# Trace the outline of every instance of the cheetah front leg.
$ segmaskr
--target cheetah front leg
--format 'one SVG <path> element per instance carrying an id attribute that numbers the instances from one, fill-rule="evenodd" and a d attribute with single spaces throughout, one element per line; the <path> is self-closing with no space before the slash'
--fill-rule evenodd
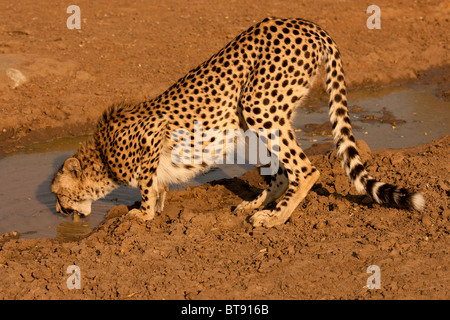
<path id="1" fill-rule="evenodd" d="M 130 210 L 129 214 L 136 217 L 141 220 L 145 221 L 153 219 L 156 213 L 161 213 L 164 207 L 164 204 L 168 188 L 167 186 L 158 185 L 153 181 L 157 179 L 152 179 L 152 182 L 147 184 L 143 183 L 140 185 L 142 199 L 141 206 L 139 209 L 134 209 Z M 145 184 L 145 187 L 141 187 L 141 186 Z"/>
<path id="2" fill-rule="evenodd" d="M 166 197 L 168 190 L 168 186 L 159 186 L 158 188 L 157 201 L 156 199 L 155 209 L 156 213 L 161 213 L 163 210 Z"/>
<path id="3" fill-rule="evenodd" d="M 165 197 L 167 192 L 167 186 L 158 184 L 157 174 L 155 174 L 159 164 L 161 149 L 161 143 L 155 148 L 146 148 L 146 150 L 150 150 L 152 151 L 144 153 L 141 159 L 141 171 L 139 174 L 138 184 L 141 194 L 141 205 L 139 209 L 134 209 L 129 211 L 130 215 L 144 221 L 150 220 L 154 218 L 156 212 L 160 213 L 163 210 Z M 159 137 L 157 133 L 155 137 Z"/>
<path id="4" fill-rule="evenodd" d="M 143 221 L 150 220 L 154 218 L 156 210 L 156 206 L 158 198 L 158 192 L 152 187 L 143 188 L 140 186 L 142 200 L 141 201 L 141 205 L 139 209 L 133 209 L 129 211 L 129 214 Z"/>

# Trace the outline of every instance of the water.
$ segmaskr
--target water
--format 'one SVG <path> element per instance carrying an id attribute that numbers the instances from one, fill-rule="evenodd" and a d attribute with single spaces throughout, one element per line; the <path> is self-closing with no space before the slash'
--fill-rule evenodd
<path id="1" fill-rule="evenodd" d="M 432 140 L 450 134 L 450 102 L 439 99 L 435 94 L 436 86 L 420 87 L 401 87 L 384 89 L 375 91 L 361 90 L 348 94 L 350 117 L 355 138 L 365 140 L 371 149 L 390 148 L 405 148 L 426 143 Z M 294 118 L 294 126 L 302 131 L 297 131 L 297 138 L 303 149 L 308 148 L 315 143 L 333 142 L 332 137 L 327 135 L 318 135 L 310 136 L 305 131 L 305 124 L 312 123 L 322 123 L 328 120 L 328 106 L 323 106 L 311 109 L 304 107 L 299 109 Z"/>
<path id="2" fill-rule="evenodd" d="M 0 160 L 0 234 L 15 230 L 21 233 L 23 238 L 58 237 L 68 239 L 75 239 L 88 233 L 103 220 L 105 215 L 111 207 L 122 203 L 128 205 L 140 200 L 140 195 L 137 189 L 121 187 L 104 199 L 94 202 L 91 215 L 78 222 L 72 221 L 72 217 L 65 217 L 55 212 L 55 196 L 50 192 L 50 185 L 55 173 L 67 157 L 73 155 L 79 143 L 88 137 L 77 137 L 66 139 L 59 139 L 48 143 L 36 144 L 17 153 Z M 434 95 L 435 87 L 431 86 L 425 87 L 392 88 L 374 91 L 363 90 L 350 93 L 348 98 L 355 138 L 365 140 L 371 149 L 386 148 L 403 148 L 425 143 L 437 138 L 450 134 L 449 113 L 450 103 L 439 99 Z M 325 105 L 313 108 L 301 107 L 294 117 L 297 138 L 303 149 L 309 148 L 313 144 L 333 141 L 326 131 L 320 128 L 315 131 L 325 131 L 320 134 L 308 132 L 308 124 L 313 123 L 320 124 L 328 122 L 328 107 Z M 197 185 L 214 180 L 239 176 L 254 166 L 251 165 L 222 165 L 206 174 L 198 176 L 187 184 L 169 187 L 173 189 L 182 189 L 189 185 Z"/>

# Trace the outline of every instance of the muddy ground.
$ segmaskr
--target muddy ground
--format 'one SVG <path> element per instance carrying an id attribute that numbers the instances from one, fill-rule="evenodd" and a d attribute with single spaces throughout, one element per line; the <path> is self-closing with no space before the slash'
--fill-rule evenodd
<path id="1" fill-rule="evenodd" d="M 16 233 L 2 237 L 0 255 L 0 299 L 328 299 L 446 299 L 450 298 L 449 255 L 449 136 L 422 146 L 400 150 L 365 151 L 364 158 L 371 173 L 383 180 L 423 192 L 428 205 L 422 213 L 394 209 L 373 204 L 370 198 L 356 195 L 344 174 L 334 152 L 310 157 L 323 175 L 286 224 L 271 229 L 253 228 L 247 221 L 249 214 L 233 214 L 231 209 L 243 200 L 251 199 L 264 188 L 264 182 L 254 170 L 239 178 L 219 181 L 183 191 L 170 191 L 164 214 L 143 225 L 123 214 L 128 209 L 118 207 L 87 237 L 78 241 L 64 242 L 58 239 L 20 239 Z M 338 43 L 345 63 L 346 77 L 350 90 L 366 86 L 378 86 L 407 81 L 432 81 L 439 84 L 438 97 L 449 99 L 449 23 L 450 3 L 445 1 L 403 2 L 377 1 L 382 13 L 381 30 L 366 29 L 366 9 L 371 3 L 356 1 L 257 1 L 197 1 L 188 5 L 183 1 L 110 1 L 106 2 L 78 1 L 82 18 L 81 30 L 67 30 L 66 23 L 68 2 L 46 4 L 29 1 L 1 2 L 0 18 L 0 156 L 34 142 L 58 137 L 91 133 L 98 115 L 112 102 L 123 100 L 137 100 L 160 93 L 185 73 L 216 52 L 240 32 L 269 15 L 303 17 L 321 24 Z M 81 269 L 81 289 L 68 290 L 66 268 L 75 264 Z M 369 265 L 379 265 L 381 273 L 381 289 L 367 289 L 366 284 Z M 11 68 L 19 70 L 25 77 L 23 81 L 13 81 L 6 71 Z M 324 87 L 318 84 L 315 94 L 320 95 Z"/>
<path id="2" fill-rule="evenodd" d="M 169 191 L 165 212 L 145 224 L 129 218 L 126 206 L 113 208 L 106 221 L 99 226 L 87 237 L 79 241 L 63 242 L 57 239 L 13 239 L 4 243 L 0 255 L 0 298 L 7 299 L 380 299 L 448 299 L 450 295 L 449 262 L 449 221 L 450 165 L 448 161 L 450 150 L 450 136 L 422 146 L 401 150 L 383 150 L 372 152 L 361 142 L 363 155 L 370 172 L 386 181 L 422 191 L 427 202 L 426 209 L 422 213 L 395 209 L 374 204 L 368 196 L 357 195 L 349 183 L 336 158 L 335 152 L 310 157 L 322 174 L 320 179 L 286 224 L 269 229 L 253 228 L 247 221 L 249 214 L 235 214 L 230 210 L 242 201 L 253 198 L 265 186 L 256 169 L 238 178 L 217 181 L 183 191 Z M 68 290 L 66 269 L 71 265 L 77 265 L 81 272 L 81 289 Z M 378 265 L 381 272 L 381 289 L 367 289 L 367 269 L 370 265 Z"/>

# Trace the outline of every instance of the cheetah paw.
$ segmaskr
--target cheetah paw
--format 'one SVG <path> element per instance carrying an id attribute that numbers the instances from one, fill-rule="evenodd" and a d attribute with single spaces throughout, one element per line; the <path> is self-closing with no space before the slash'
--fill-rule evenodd
<path id="1" fill-rule="evenodd" d="M 279 224 L 277 220 L 272 211 L 268 210 L 263 210 L 256 213 L 251 217 L 249 221 L 251 222 L 254 227 L 260 227 L 270 228 L 275 225 Z"/>
<path id="2" fill-rule="evenodd" d="M 238 213 L 240 212 L 247 211 L 252 209 L 251 202 L 249 201 L 242 201 L 234 210 L 234 212 Z"/>
<path id="3" fill-rule="evenodd" d="M 133 209 L 129 211 L 128 214 L 129 215 L 132 217 L 136 218 L 142 221 L 145 221 L 153 219 L 153 216 L 144 212 L 139 209 Z"/>

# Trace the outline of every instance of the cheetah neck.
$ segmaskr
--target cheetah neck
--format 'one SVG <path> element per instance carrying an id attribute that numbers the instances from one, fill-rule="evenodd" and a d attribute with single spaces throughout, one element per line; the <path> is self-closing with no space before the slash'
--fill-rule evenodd
<path id="1" fill-rule="evenodd" d="M 85 190 L 88 194 L 90 199 L 95 200 L 102 198 L 111 192 L 119 186 L 117 179 L 115 179 L 109 168 L 105 163 L 96 143 L 96 139 L 92 137 L 85 142 L 79 149 L 75 157 L 78 158 L 83 167 Z"/>

